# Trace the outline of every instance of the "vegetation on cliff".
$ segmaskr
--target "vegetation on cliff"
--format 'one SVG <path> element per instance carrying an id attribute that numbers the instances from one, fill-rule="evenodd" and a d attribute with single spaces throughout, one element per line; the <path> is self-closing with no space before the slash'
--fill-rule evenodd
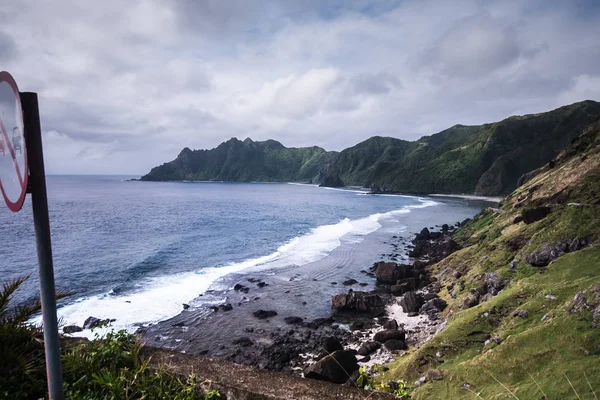
<path id="1" fill-rule="evenodd" d="M 141 180 L 154 181 L 187 180 L 204 181 L 277 182 L 311 182 L 317 178 L 323 166 L 331 162 L 336 153 L 326 151 L 319 147 L 297 148 L 287 148 L 277 141 L 269 140 L 261 142 L 248 139 L 243 141 L 233 138 L 210 150 L 191 150 L 185 147 L 175 160 L 152 169 L 149 174 L 143 176 Z"/>
<path id="2" fill-rule="evenodd" d="M 287 148 L 275 141 L 255 142 L 249 139 L 242 141 L 232 139 L 211 150 L 183 150 L 175 160 L 152 169 L 142 180 L 269 181 L 277 182 L 288 181 L 321 183 L 323 175 L 318 173 L 326 166 L 340 176 L 327 175 L 328 181 L 338 184 L 376 187 L 389 191 L 409 193 L 472 193 L 483 195 L 507 194 L 516 188 L 519 178 L 524 174 L 542 166 L 567 147 L 587 126 L 600 118 L 600 102 L 584 101 L 541 114 L 510 117 L 499 122 L 475 126 L 457 125 L 436 134 L 411 142 L 394 138 L 376 136 L 340 152 L 327 152 L 319 147 L 301 148 Z"/>
<path id="3" fill-rule="evenodd" d="M 397 359 L 391 366 L 389 376 L 416 381 L 433 368 L 442 371 L 444 379 L 426 383 L 414 393 L 416 399 L 443 398 L 545 398 L 549 399 L 594 398 L 593 391 L 600 391 L 600 238 L 600 123 L 594 123 L 551 163 L 529 174 L 524 183 L 502 202 L 500 208 L 485 210 L 459 229 L 454 238 L 464 247 L 431 267 L 432 275 L 438 278 L 439 294 L 449 303 L 444 315 L 448 318 L 446 327 L 429 342 Z M 490 285 L 495 286 L 498 290 L 490 290 Z"/>

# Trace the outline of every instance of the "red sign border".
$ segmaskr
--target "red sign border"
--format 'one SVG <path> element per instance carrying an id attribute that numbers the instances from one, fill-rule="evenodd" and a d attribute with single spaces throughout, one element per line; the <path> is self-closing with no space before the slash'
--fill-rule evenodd
<path id="1" fill-rule="evenodd" d="M 6 204 L 11 211 L 16 212 L 20 211 L 23 205 L 26 196 L 28 180 L 28 171 L 27 148 L 25 139 L 23 143 L 24 165 L 23 178 L 21 182 L 22 186 L 21 194 L 18 200 L 14 203 L 9 200 L 0 179 L 0 191 L 1 191 Z M 22 120 L 23 120 L 23 114 L 18 87 L 11 74 L 5 71 L 0 71 L 0 82 L 7 82 L 12 89 L 15 95 Z"/>

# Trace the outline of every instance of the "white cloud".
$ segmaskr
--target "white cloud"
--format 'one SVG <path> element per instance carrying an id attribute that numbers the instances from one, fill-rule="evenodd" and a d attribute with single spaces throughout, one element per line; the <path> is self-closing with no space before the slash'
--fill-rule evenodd
<path id="1" fill-rule="evenodd" d="M 22 90 L 39 92 L 48 168 L 51 173 L 145 173 L 153 166 L 176 157 L 182 147 L 210 148 L 233 136 L 262 140 L 274 137 L 289 146 L 316 145 L 338 150 L 377 134 L 413 139 L 459 123 L 473 124 L 498 120 L 514 113 L 538 112 L 587 98 L 599 100 L 600 24 L 598 8 L 591 5 L 584 12 L 567 2 L 535 2 L 467 0 L 458 2 L 428 0 L 365 2 L 358 1 L 304 2 L 186 0 L 172 3 L 149 0 L 105 0 L 93 4 L 72 0 L 45 2 L 21 0 L 0 3 L 0 59 L 3 68 L 13 73 Z"/>

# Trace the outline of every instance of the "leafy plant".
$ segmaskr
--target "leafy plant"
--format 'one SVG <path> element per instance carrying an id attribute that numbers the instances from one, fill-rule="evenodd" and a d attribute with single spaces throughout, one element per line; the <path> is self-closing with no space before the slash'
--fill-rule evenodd
<path id="1" fill-rule="evenodd" d="M 103 337 L 96 333 L 95 340 L 77 343 L 65 342 L 62 346 L 62 360 L 65 397 L 72 400 L 121 399 L 171 399 L 175 400 L 220 399 L 222 395 L 216 390 L 210 390 L 204 395 L 199 380 L 193 375 L 183 378 L 169 371 L 149 367 L 149 360 L 142 361 L 139 353 L 142 346 L 138 339 L 125 331 L 110 331 Z M 46 397 L 46 376 L 42 329 L 27 322 L 42 308 L 40 303 L 37 299 L 30 303 L 17 305 L 11 308 L 11 300 L 14 294 L 28 277 L 24 277 L 4 283 L 0 289 L 0 399 L 37 399 Z M 68 293 L 57 293 L 57 298 L 65 297 Z"/>
<path id="2" fill-rule="evenodd" d="M 12 306 L 11 301 L 15 293 L 29 277 L 25 276 L 4 283 L 0 291 L 0 361 L 0 398 L 23 399 L 43 397 L 46 391 L 45 362 L 42 329 L 26 322 L 41 310 L 41 304 L 38 298 L 28 303 Z M 69 293 L 57 292 L 57 298 L 65 297 Z"/>
<path id="3" fill-rule="evenodd" d="M 97 333 L 94 341 L 84 342 L 68 350 L 63 357 L 66 397 L 71 399 L 88 398 L 115 399 L 163 398 L 178 400 L 192 400 L 204 398 L 195 376 L 190 376 L 185 380 L 165 370 L 153 370 L 149 368 L 149 360 L 140 361 L 139 352 L 142 346 L 135 336 L 123 330 L 117 332 L 113 331 L 108 332 L 103 338 Z M 213 392 L 212 399 L 218 399 Z"/>
<path id="4" fill-rule="evenodd" d="M 406 382 L 401 380 L 395 381 L 390 381 L 386 383 L 382 382 L 378 383 L 376 377 L 378 375 L 382 375 L 384 371 L 382 366 L 379 364 L 374 364 L 371 366 L 363 366 L 359 368 L 359 376 L 357 380 L 357 385 L 362 388 L 369 391 L 374 390 L 392 394 L 396 397 L 403 399 L 407 399 L 411 398 L 411 393 Z"/>

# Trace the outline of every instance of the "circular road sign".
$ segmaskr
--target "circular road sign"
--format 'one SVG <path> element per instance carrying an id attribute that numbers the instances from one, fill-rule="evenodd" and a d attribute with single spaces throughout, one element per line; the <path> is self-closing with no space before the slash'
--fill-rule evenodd
<path id="1" fill-rule="evenodd" d="M 0 75 L 0 190 L 6 204 L 11 211 L 16 212 L 21 209 L 26 195 L 28 176 L 27 154 L 24 133 L 23 116 L 18 88 L 13 78 L 8 72 L 2 71 Z"/>

